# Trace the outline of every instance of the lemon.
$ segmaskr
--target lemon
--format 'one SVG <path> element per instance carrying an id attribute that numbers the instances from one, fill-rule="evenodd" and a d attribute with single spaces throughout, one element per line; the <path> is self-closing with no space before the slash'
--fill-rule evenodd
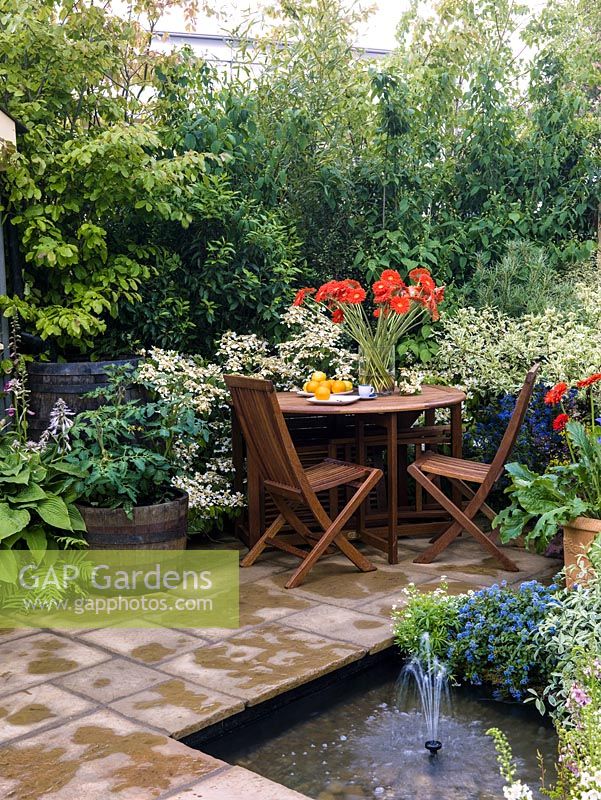
<path id="1" fill-rule="evenodd" d="M 304 391 L 311 393 L 315 393 L 316 389 L 321 385 L 317 382 L 313 380 L 312 380 L 308 382 L 307 382 L 304 387 Z"/>
<path id="2" fill-rule="evenodd" d="M 343 382 L 345 386 L 345 391 L 352 391 L 353 387 L 352 381 L 348 380 L 344 380 Z"/>
<path id="3" fill-rule="evenodd" d="M 317 382 L 321 382 L 325 381 L 327 377 L 326 374 L 320 371 L 317 371 L 312 374 L 311 379 L 313 381 Z"/>
<path id="4" fill-rule="evenodd" d="M 331 393 L 329 387 L 320 382 L 315 392 L 315 398 L 321 400 L 329 400 Z"/>
<path id="5" fill-rule="evenodd" d="M 332 382 L 331 391 L 334 393 L 341 393 L 347 391 L 346 384 L 347 382 L 339 380 L 336 380 Z"/>

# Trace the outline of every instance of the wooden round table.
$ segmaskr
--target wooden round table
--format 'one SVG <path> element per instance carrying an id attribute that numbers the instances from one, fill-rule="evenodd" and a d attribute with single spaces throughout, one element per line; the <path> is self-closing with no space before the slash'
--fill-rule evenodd
<path id="1" fill-rule="evenodd" d="M 385 429 L 384 445 L 387 453 L 387 524 L 384 528 L 384 536 L 379 535 L 377 530 L 365 529 L 365 508 L 362 507 L 358 528 L 363 539 L 369 544 L 387 553 L 389 563 L 398 563 L 397 545 L 399 533 L 399 468 L 404 478 L 407 463 L 399 463 L 399 447 L 440 444 L 442 430 L 454 457 L 462 457 L 462 405 L 465 399 L 465 393 L 452 387 L 424 384 L 419 394 L 409 396 L 396 394 L 358 401 L 347 405 L 330 405 L 313 403 L 293 392 L 278 392 L 277 398 L 284 416 L 290 418 L 304 416 L 317 418 L 345 416 L 353 418 L 355 433 L 355 461 L 365 464 L 366 454 L 366 425 L 370 424 Z M 249 500 L 247 537 L 250 547 L 260 537 L 262 513 L 260 497 L 261 492 L 252 463 L 247 463 L 248 491 Z M 432 534 L 441 529 L 441 523 L 432 523 L 432 512 L 417 508 L 411 510 L 405 509 L 404 516 L 412 521 L 403 526 L 405 534 Z M 450 408 L 450 426 L 435 426 L 435 410 Z M 424 426 L 412 428 L 415 422 L 424 413 Z M 401 489 L 406 498 L 406 481 L 402 480 Z"/>
<path id="2" fill-rule="evenodd" d="M 465 399 L 465 393 L 453 387 L 433 385 L 422 385 L 420 394 L 412 395 L 393 394 L 370 400 L 360 400 L 355 403 L 346 405 L 330 405 L 313 403 L 293 392 L 281 392 L 277 394 L 279 404 L 284 416 L 308 415 L 312 416 L 349 415 L 355 420 L 357 462 L 364 463 L 366 458 L 365 423 L 370 420 L 386 429 L 388 523 L 384 539 L 374 531 L 366 530 L 364 507 L 359 525 L 360 534 L 365 541 L 383 551 L 387 552 L 389 563 L 398 563 L 397 547 L 399 532 L 399 467 L 403 477 L 401 488 L 406 495 L 405 463 L 399 463 L 397 448 L 428 441 L 428 435 L 435 428 L 434 417 L 436 409 L 449 408 L 451 413 L 450 436 L 451 455 L 460 458 L 462 453 L 462 405 Z M 441 524 L 433 523 L 427 512 L 417 509 L 405 513 L 413 520 L 402 528 L 413 533 L 436 533 Z M 425 427 L 412 430 L 411 428 L 418 417 L 425 412 Z"/>

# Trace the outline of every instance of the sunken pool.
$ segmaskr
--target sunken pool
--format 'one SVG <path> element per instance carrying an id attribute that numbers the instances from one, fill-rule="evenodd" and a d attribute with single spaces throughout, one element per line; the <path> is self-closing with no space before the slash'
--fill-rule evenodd
<path id="1" fill-rule="evenodd" d="M 431 757 L 424 748 L 426 730 L 421 712 L 409 696 L 399 708 L 396 682 L 401 668 L 397 659 L 389 657 L 361 672 L 332 680 L 312 693 L 263 709 L 256 707 L 253 721 L 242 718 L 239 726 L 212 739 L 187 742 L 221 759 L 242 766 L 310 797 L 325 800 L 496 800 L 503 796 L 493 741 L 484 734 L 489 727 L 499 727 L 508 737 L 517 760 L 519 777 L 534 788 L 540 784 L 539 751 L 544 761 L 548 780 L 552 777 L 557 741 L 552 727 L 544 723 L 534 708 L 499 703 L 462 690 L 452 690 L 450 707 L 443 708 L 440 723 L 441 752 Z"/>

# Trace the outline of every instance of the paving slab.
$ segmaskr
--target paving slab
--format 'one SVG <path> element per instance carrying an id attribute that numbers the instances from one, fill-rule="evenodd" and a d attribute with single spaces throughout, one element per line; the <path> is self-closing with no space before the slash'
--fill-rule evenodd
<path id="1" fill-rule="evenodd" d="M 366 649 L 355 645 L 330 640 L 304 631 L 286 628 L 276 622 L 243 632 L 222 642 L 198 649 L 161 665 L 163 671 L 188 679 L 205 687 L 209 687 L 243 699 L 251 705 L 261 702 L 361 658 L 366 653 Z"/>
<path id="2" fill-rule="evenodd" d="M 405 587 L 411 583 L 420 583 L 432 579 L 430 573 L 409 562 L 393 566 L 379 564 L 376 571 L 362 573 L 347 561 L 343 563 L 329 559 L 318 563 L 310 573 L 305 583 L 293 590 L 286 590 L 317 603 L 325 603 L 350 608 L 354 608 L 380 596 L 388 595 Z M 254 585 L 268 585 L 282 589 L 289 576 L 285 573 L 272 576 Z"/>
<path id="3" fill-rule="evenodd" d="M 137 629 L 116 627 L 99 629 L 82 635 L 77 639 L 97 645 L 145 664 L 157 663 L 190 649 L 199 648 L 199 637 L 192 636 L 179 630 L 161 627 L 150 627 Z"/>
<path id="4" fill-rule="evenodd" d="M 40 729 L 88 712 L 95 708 L 95 704 L 69 692 L 46 683 L 42 683 L 16 693 L 0 697 L 0 742 L 4 742 L 12 739 L 30 734 Z"/>
<path id="5" fill-rule="evenodd" d="M 170 800 L 307 800 L 307 796 L 273 782 L 259 775 L 241 767 L 236 766 L 208 777 L 187 790 L 164 796 Z"/>
<path id="6" fill-rule="evenodd" d="M 283 626 L 295 628 L 318 634 L 336 640 L 349 642 L 365 648 L 371 653 L 376 653 L 392 644 L 392 632 L 389 619 L 383 619 L 377 616 L 342 607 L 323 604 L 284 618 L 280 621 Z"/>
<path id="7" fill-rule="evenodd" d="M 312 601 L 297 594 L 262 582 L 241 585 L 239 595 L 239 629 L 216 628 L 199 631 L 207 641 L 216 641 L 231 637 L 238 631 L 276 620 L 301 610 L 310 608 L 314 605 Z"/>
<path id="8" fill-rule="evenodd" d="M 39 632 L 39 629 L 35 628 L 0 628 L 0 646 L 2 646 L 4 642 L 14 639 L 32 635 Z"/>
<path id="9" fill-rule="evenodd" d="M 110 704 L 110 708 L 127 716 L 164 731 L 170 736 L 179 739 L 244 710 L 244 702 L 240 699 L 229 697 L 213 689 L 207 689 L 178 678 L 171 678 L 156 684 L 150 688 Z"/>
<path id="10" fill-rule="evenodd" d="M 0 791 L 6 800 L 105 800 L 153 800 L 163 794 L 192 784 L 203 776 L 223 766 L 223 762 L 189 748 L 159 733 L 148 731 L 110 711 L 103 710 L 0 749 Z"/>
<path id="11" fill-rule="evenodd" d="M 122 697 L 138 692 L 142 687 L 147 688 L 164 680 L 166 675 L 155 670 L 119 657 L 114 657 L 99 665 L 76 672 L 54 681 L 56 685 L 86 696 L 100 703 L 110 703 Z"/>
<path id="12" fill-rule="evenodd" d="M 2 645 L 2 657 L 0 663 L 0 695 L 14 692 L 68 673 L 109 659 L 108 655 L 94 647 L 49 633 L 41 632 L 33 635 L 11 640 Z"/>

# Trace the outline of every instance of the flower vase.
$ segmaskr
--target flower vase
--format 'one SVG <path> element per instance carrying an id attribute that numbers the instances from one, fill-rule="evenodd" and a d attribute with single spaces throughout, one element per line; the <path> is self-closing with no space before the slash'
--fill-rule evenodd
<path id="1" fill-rule="evenodd" d="M 381 347 L 372 346 L 368 348 L 360 347 L 359 352 L 359 383 L 372 386 L 378 395 L 391 395 L 395 389 L 395 371 L 396 345 Z"/>

